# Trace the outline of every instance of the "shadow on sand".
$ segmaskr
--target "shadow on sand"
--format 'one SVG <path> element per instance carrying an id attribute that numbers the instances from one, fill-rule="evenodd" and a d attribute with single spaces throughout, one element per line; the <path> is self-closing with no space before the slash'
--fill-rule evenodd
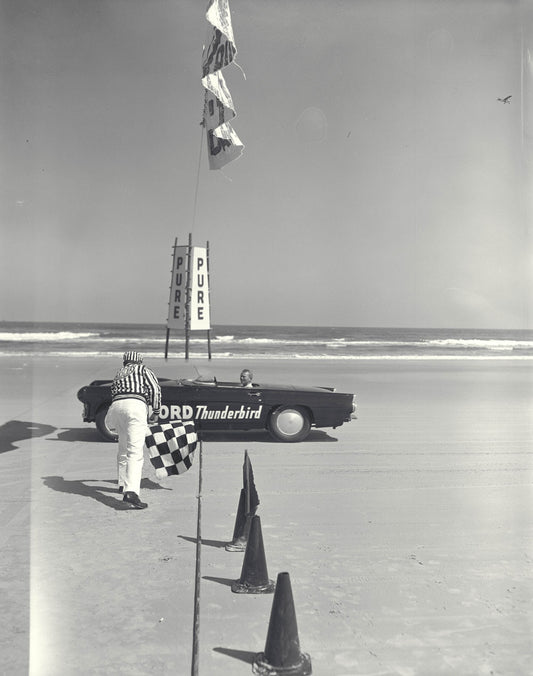
<path id="1" fill-rule="evenodd" d="M 95 427 L 88 427 L 84 428 L 63 428 L 59 431 L 55 440 L 63 441 L 76 442 L 76 441 L 89 442 L 113 443 L 103 438 L 103 437 Z"/>
<path id="2" fill-rule="evenodd" d="M 202 579 L 220 584 L 222 585 L 231 587 L 232 585 L 236 580 L 234 579 L 222 578 L 218 577 L 206 576 L 202 576 Z"/>
<path id="3" fill-rule="evenodd" d="M 240 442 L 252 442 L 273 444 L 274 443 L 284 443 L 275 441 L 267 430 L 239 430 L 223 431 L 225 430 L 214 431 L 198 430 L 199 437 L 205 442 L 233 443 Z M 89 427 L 85 428 L 62 428 L 54 440 L 74 442 L 109 443 L 107 444 L 117 443 L 106 439 L 105 440 L 95 427 Z M 337 438 L 331 436 L 323 430 L 312 429 L 305 441 L 307 443 L 326 443 L 337 442 Z M 51 432 L 56 428 L 51 428 Z"/>
<path id="4" fill-rule="evenodd" d="M 123 496 L 119 493 L 116 480 L 79 479 L 75 480 L 66 480 L 60 476 L 49 476 L 42 477 L 44 485 L 56 491 L 66 493 L 75 494 L 93 499 L 102 504 L 118 511 L 126 510 L 130 509 L 129 505 L 123 502 Z M 142 489 L 157 490 L 171 490 L 160 485 L 148 478 L 142 478 L 141 485 Z M 84 482 L 93 482 L 96 481 L 112 484 L 112 487 L 100 486 L 91 486 Z M 111 492 L 114 495 L 106 495 Z"/>
<path id="5" fill-rule="evenodd" d="M 201 544 L 203 545 L 212 547 L 217 548 L 224 548 L 228 541 L 213 540 L 203 539 L 202 537 Z M 178 537 L 194 544 L 197 544 L 198 540 L 194 537 L 179 535 Z"/>
<path id="6" fill-rule="evenodd" d="M 212 649 L 216 652 L 220 653 L 246 663 L 252 665 L 254 659 L 258 652 L 247 651 L 234 649 L 220 647 L 216 647 Z"/>
<path id="7" fill-rule="evenodd" d="M 206 442 L 255 442 L 273 444 L 286 442 L 277 441 L 271 436 L 267 430 L 249 430 L 213 431 L 199 430 L 199 437 Z M 323 430 L 312 429 L 304 443 L 319 443 L 338 442 L 337 438 L 331 436 Z"/>
<path id="8" fill-rule="evenodd" d="M 32 422 L 15 420 L 11 420 L 0 426 L 0 453 L 18 449 L 16 442 L 35 437 L 41 437 L 54 432 L 57 428 L 50 425 Z"/>

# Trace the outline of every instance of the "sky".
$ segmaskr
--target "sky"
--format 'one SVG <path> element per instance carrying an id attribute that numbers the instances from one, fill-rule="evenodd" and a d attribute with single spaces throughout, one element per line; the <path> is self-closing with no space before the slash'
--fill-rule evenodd
<path id="1" fill-rule="evenodd" d="M 223 70 L 238 115 L 231 124 L 245 146 L 243 155 L 220 171 L 209 170 L 201 123 L 204 93 L 201 83 L 202 48 L 207 35 L 206 0 L 0 0 L 0 286 L 0 321 L 22 321 L 166 323 L 173 243 L 186 244 L 190 232 L 195 245 L 210 248 L 211 317 L 213 324 L 244 324 L 533 329 L 531 155 L 529 82 L 532 74 L 529 52 L 533 3 L 497 0 L 229 0 L 238 62 Z M 509 105 L 496 100 L 511 94 Z"/>

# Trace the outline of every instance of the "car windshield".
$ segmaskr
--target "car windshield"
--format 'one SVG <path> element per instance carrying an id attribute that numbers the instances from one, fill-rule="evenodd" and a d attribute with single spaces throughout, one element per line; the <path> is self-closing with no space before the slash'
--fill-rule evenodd
<path id="1" fill-rule="evenodd" d="M 206 377 L 205 376 L 192 379 L 181 379 L 177 381 L 181 386 L 190 387 L 218 387 L 242 389 L 242 384 L 239 382 L 220 382 L 214 377 Z M 253 387 L 259 387 L 255 383 Z"/>
<path id="2" fill-rule="evenodd" d="M 181 385 L 192 387 L 192 386 L 196 387 L 199 386 L 212 387 L 217 385 L 216 379 L 214 377 L 210 378 L 203 377 L 199 377 L 195 379 L 182 379 L 179 381 Z"/>

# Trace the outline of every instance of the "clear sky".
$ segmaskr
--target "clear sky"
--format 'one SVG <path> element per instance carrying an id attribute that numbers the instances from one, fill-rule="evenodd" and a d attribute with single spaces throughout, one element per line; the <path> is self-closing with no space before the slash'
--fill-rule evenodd
<path id="1" fill-rule="evenodd" d="M 232 125 L 246 147 L 242 157 L 219 172 L 208 169 L 200 122 L 202 113 L 201 58 L 208 26 L 204 16 L 208 0 L 0 0 L 0 134 L 1 318 L 7 320 L 166 323 L 173 238 L 184 245 L 191 231 L 195 245 L 211 244 L 212 323 L 507 328 L 533 328 L 530 175 L 527 86 L 531 75 L 527 54 L 531 4 L 503 0 L 229 0 L 241 72 L 234 64 L 224 71 L 238 114 Z M 509 105 L 496 100 L 512 94 Z"/>

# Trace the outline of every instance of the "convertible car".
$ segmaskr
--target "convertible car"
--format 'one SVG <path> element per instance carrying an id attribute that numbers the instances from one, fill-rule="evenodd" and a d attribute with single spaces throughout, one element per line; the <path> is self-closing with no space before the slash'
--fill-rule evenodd
<path id="1" fill-rule="evenodd" d="M 198 430 L 238 430 L 267 429 L 276 440 L 284 442 L 297 442 L 306 438 L 311 428 L 337 427 L 356 417 L 355 395 L 346 393 L 339 393 L 330 387 L 298 387 L 290 385 L 255 384 L 249 388 L 233 382 L 218 382 L 215 378 L 205 379 L 182 379 L 176 380 L 159 378 L 162 394 L 162 404 L 159 418 L 161 422 L 193 419 Z M 106 414 L 111 402 L 111 380 L 96 380 L 78 390 L 77 398 L 84 404 L 83 422 L 95 422 L 97 428 L 104 438 L 115 441 L 117 436 L 105 423 Z"/>

